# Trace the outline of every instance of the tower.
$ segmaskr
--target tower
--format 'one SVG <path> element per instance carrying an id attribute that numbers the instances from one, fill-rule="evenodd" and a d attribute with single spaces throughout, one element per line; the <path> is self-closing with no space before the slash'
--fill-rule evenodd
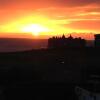
<path id="1" fill-rule="evenodd" d="M 96 34 L 95 37 L 95 47 L 100 47 L 100 34 Z"/>

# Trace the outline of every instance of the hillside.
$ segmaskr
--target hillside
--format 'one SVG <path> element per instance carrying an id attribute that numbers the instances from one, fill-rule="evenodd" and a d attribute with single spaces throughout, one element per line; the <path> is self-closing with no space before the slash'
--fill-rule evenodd
<path id="1" fill-rule="evenodd" d="M 95 73 L 100 71 L 99 69 L 100 61 L 99 54 L 100 56 L 99 47 L 98 49 L 94 48 L 71 48 L 67 49 L 58 49 L 60 50 L 54 49 L 49 49 L 33 50 L 20 52 L 8 53 L 0 53 L 0 83 L 1 87 L 4 87 L 1 90 L 3 94 L 3 90 L 4 91 L 5 97 L 11 98 L 15 98 L 14 97 L 10 96 L 13 92 L 12 91 L 21 91 L 23 92 L 18 92 L 18 95 L 21 95 L 20 93 L 24 93 L 25 92 L 27 98 L 33 96 L 32 94 L 34 91 L 36 92 L 34 96 L 39 99 L 39 98 L 43 98 L 47 95 L 50 96 L 50 97 L 54 95 L 55 95 L 56 98 L 58 96 L 54 93 L 57 92 L 57 88 L 59 92 L 60 93 L 58 93 L 60 97 L 64 97 L 64 94 L 60 92 L 63 90 L 70 94 L 74 95 L 74 87 L 87 81 L 86 77 L 90 74 L 92 74 L 88 72 L 95 71 Z M 49 93 L 51 89 L 53 91 L 54 88 L 55 92 Z M 41 94 L 43 89 L 44 91 L 45 89 L 44 95 Z M 66 99 L 69 98 L 71 98 L 67 95 L 65 95 Z M 15 95 L 17 95 L 17 92 L 15 92 L 14 96 Z M 9 95 L 9 96 L 6 95 L 10 94 Z M 23 94 L 22 97 L 23 99 Z"/>

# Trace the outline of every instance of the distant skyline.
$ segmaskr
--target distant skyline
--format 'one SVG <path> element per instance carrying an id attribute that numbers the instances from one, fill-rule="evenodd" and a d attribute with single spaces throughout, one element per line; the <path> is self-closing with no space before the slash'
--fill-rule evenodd
<path id="1" fill-rule="evenodd" d="M 64 33 L 67 35 L 67 33 L 77 32 L 78 33 L 85 33 L 83 32 L 90 33 L 88 34 L 77 34 L 80 36 L 87 39 L 93 39 L 93 34 L 90 34 L 91 33 L 96 33 L 96 34 L 100 33 L 100 1 L 98 0 L 0 0 L 0 37 L 9 37 L 26 38 L 24 37 L 31 38 L 47 38 L 50 36 L 56 35 L 60 35 Z"/>

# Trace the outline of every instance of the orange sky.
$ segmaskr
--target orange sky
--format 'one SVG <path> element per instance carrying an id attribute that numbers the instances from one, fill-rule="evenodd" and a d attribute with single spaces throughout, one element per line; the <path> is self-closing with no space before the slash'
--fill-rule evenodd
<path id="1" fill-rule="evenodd" d="M 90 33 L 100 33 L 100 1 L 98 0 L 0 0 L 0 37 L 14 37 L 25 38 L 23 37 L 30 38 L 48 38 L 48 36 L 59 35 L 63 34 L 64 32 L 67 36 L 68 33 L 77 32 L 78 34 L 73 34 L 75 36 L 81 36 L 84 38 L 89 39 L 93 39 L 93 34 Z M 39 32 L 39 36 L 35 36 L 38 34 L 34 34 L 34 32 Z M 35 26 L 38 25 L 39 27 L 31 27 L 35 25 Z M 84 31 L 85 32 L 87 33 L 84 34 Z M 83 34 L 80 34 L 78 33 L 82 33 Z M 34 30 L 31 29 L 33 28 Z M 27 32 L 26 30 L 27 28 Z"/>

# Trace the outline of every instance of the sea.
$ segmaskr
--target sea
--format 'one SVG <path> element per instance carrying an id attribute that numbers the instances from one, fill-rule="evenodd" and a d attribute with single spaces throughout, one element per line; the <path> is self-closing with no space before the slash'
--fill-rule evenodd
<path id="1" fill-rule="evenodd" d="M 36 49 L 46 49 L 48 44 L 48 40 L 46 39 L 34 39 L 20 38 L 0 38 L 0 52 L 11 52 L 24 51 Z M 87 42 L 87 46 L 94 46 L 94 41 L 92 40 L 88 40 Z"/>
<path id="2" fill-rule="evenodd" d="M 35 49 L 38 49 L 47 48 L 47 41 L 49 40 L 45 39 L 33 39 L 19 38 L 0 38 L 0 52 L 10 52 L 23 51 Z"/>

